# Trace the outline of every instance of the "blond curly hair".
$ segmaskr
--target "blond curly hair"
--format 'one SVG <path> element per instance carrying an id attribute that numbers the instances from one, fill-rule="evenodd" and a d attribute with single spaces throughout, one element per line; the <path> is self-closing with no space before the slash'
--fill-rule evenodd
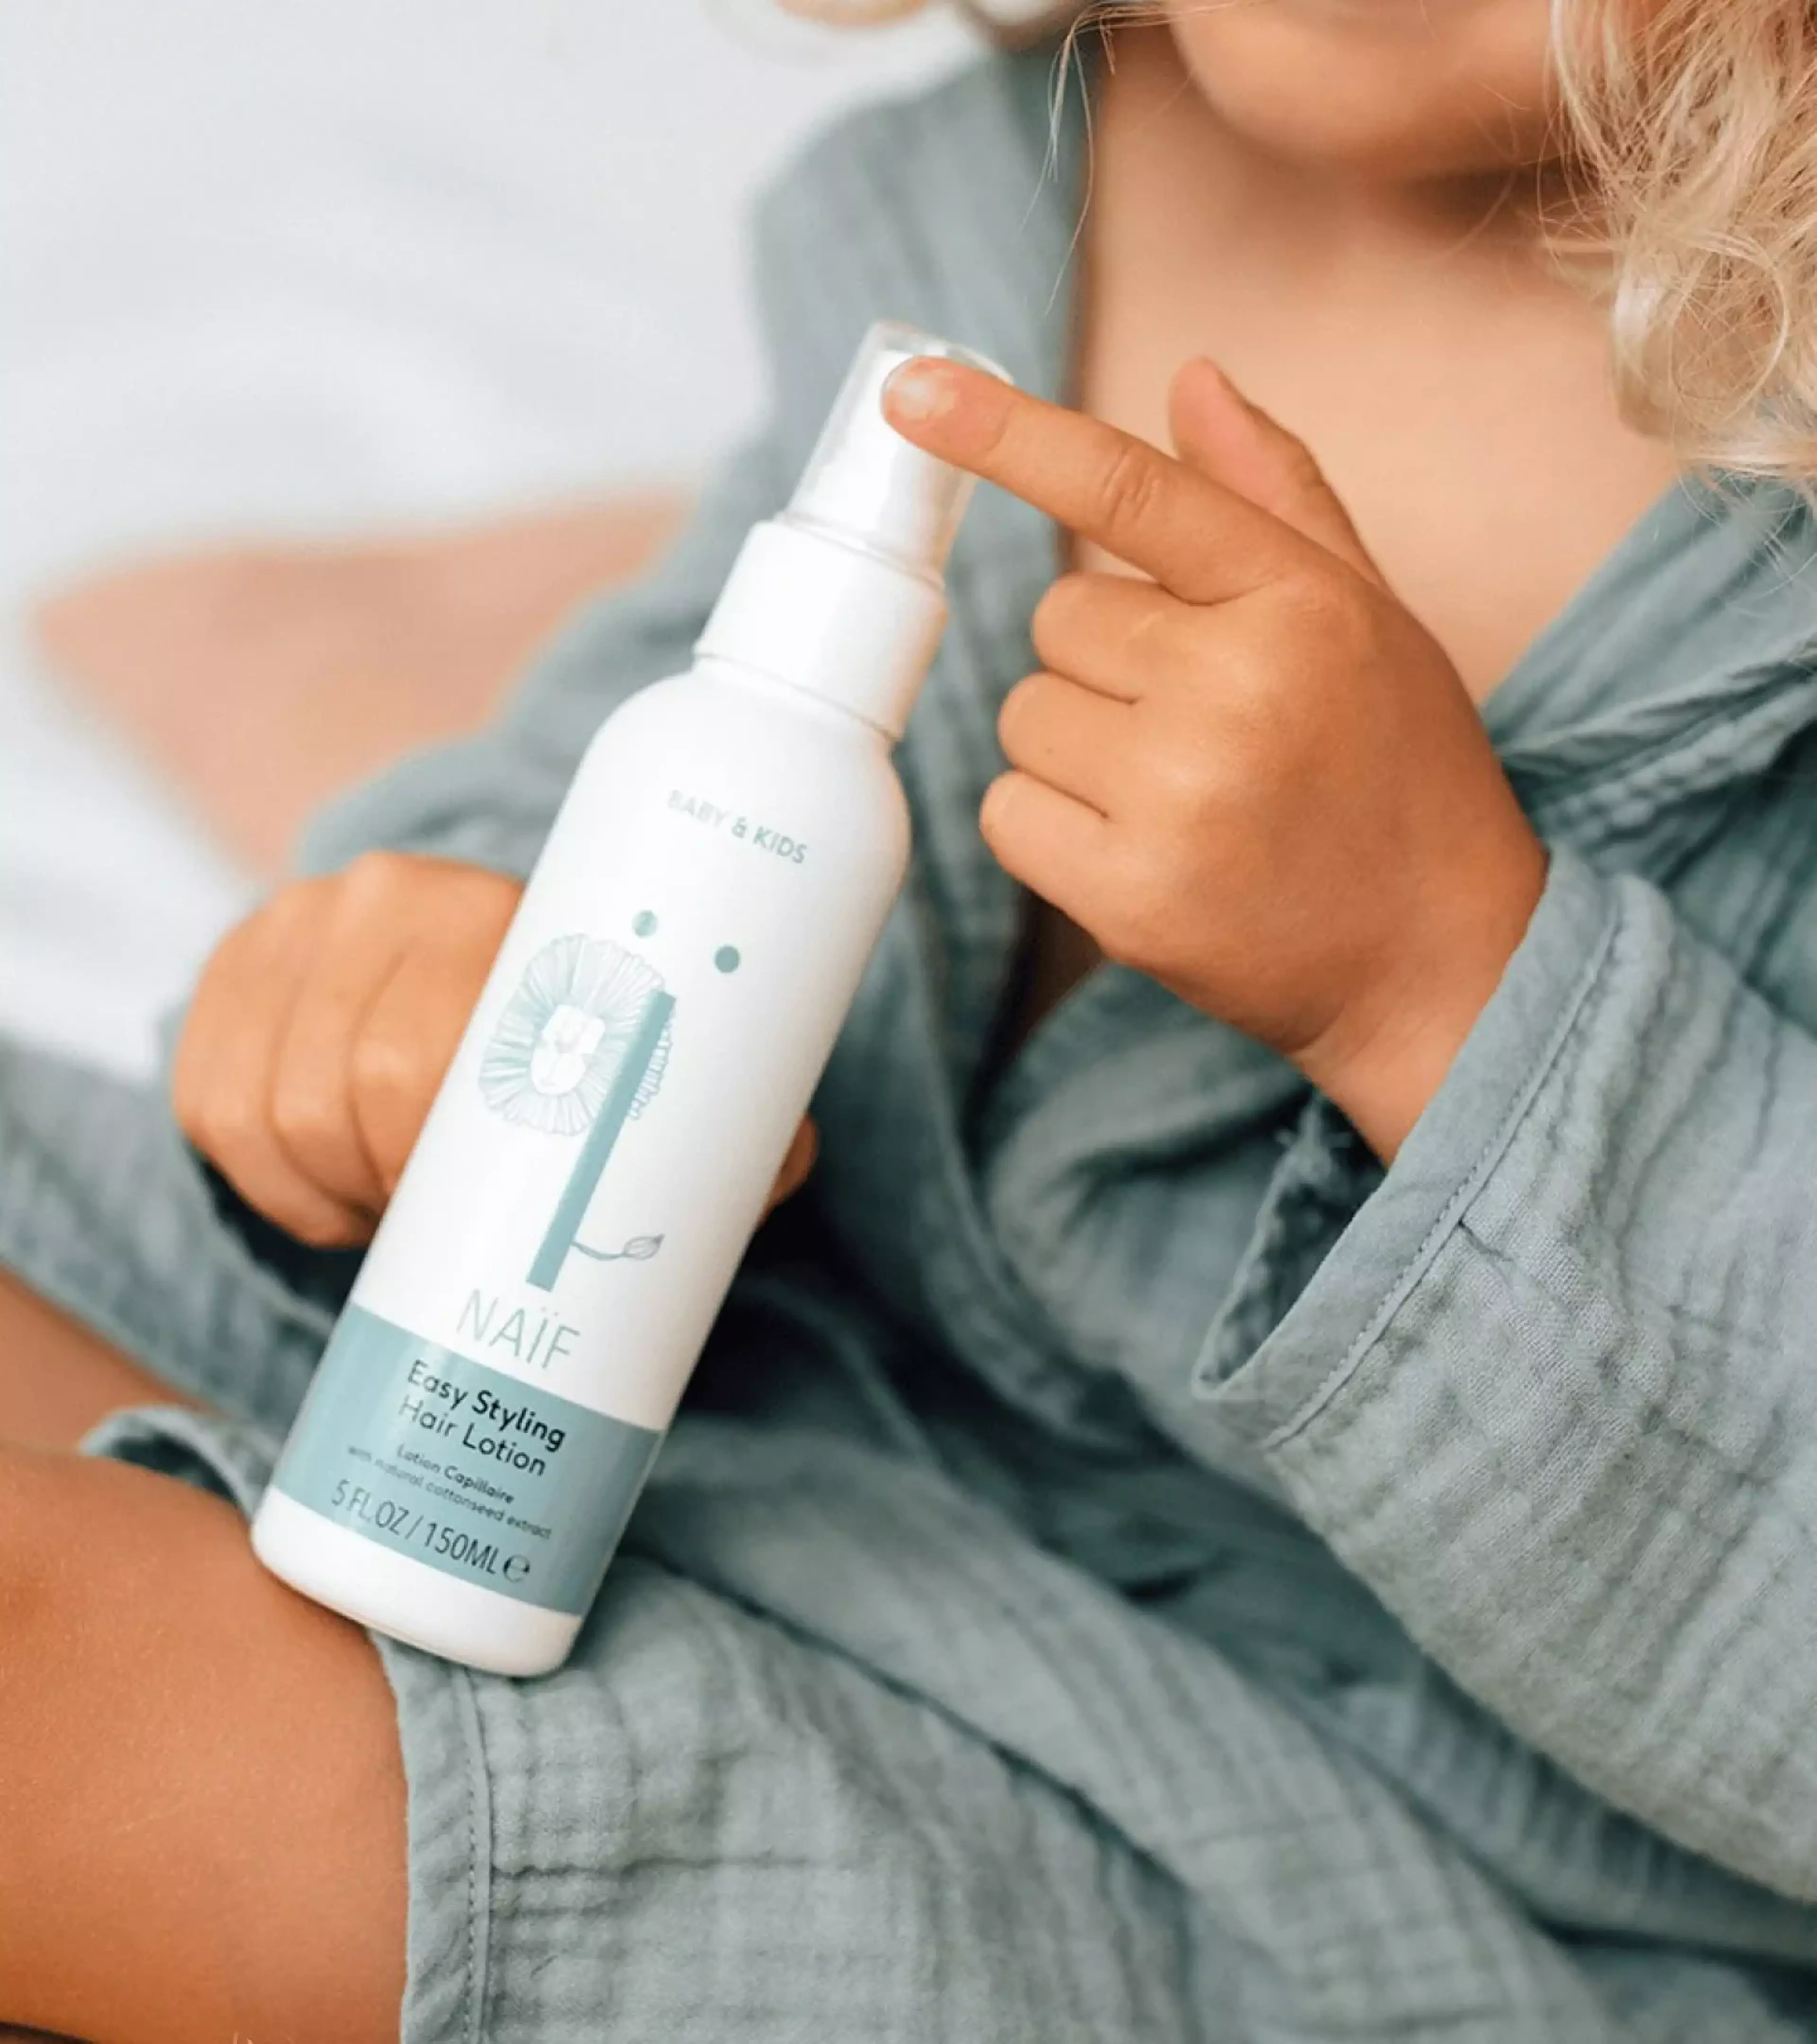
<path id="1" fill-rule="evenodd" d="M 1629 416 L 1706 465 L 1810 483 L 1817 477 L 1817 5 L 1811 0 L 1554 0 L 1554 38 L 1565 108 L 1597 198 L 1617 381 Z"/>
<path id="2" fill-rule="evenodd" d="M 1817 480 L 1817 0 L 1551 0 L 1553 52 L 1568 133 L 1564 152 L 1585 170 L 1591 207 L 1557 223 L 1557 244 L 1607 301 L 1616 383 L 1627 417 L 1699 467 L 1784 478 L 1808 490 Z M 916 12 L 925 0 L 782 0 L 791 10 L 853 25 Z M 1085 0 L 1053 10 L 1059 20 L 1158 13 L 1152 1 Z"/>

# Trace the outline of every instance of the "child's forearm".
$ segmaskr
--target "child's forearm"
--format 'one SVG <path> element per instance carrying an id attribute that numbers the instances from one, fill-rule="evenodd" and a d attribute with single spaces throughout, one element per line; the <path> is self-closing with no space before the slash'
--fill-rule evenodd
<path id="1" fill-rule="evenodd" d="M 191 2044 L 198 2037 L 279 2036 L 367 2044 L 396 2038 L 404 1952 L 403 1785 L 390 1696 L 376 1656 L 358 1630 L 288 1593 L 258 1568 L 231 1507 L 185 1485 L 112 1463 L 0 1448 L 0 2022 L 127 2044 Z"/>

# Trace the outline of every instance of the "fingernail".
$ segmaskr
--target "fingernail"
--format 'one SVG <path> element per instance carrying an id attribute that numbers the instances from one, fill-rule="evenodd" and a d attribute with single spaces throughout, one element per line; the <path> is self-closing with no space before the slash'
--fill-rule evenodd
<path id="1" fill-rule="evenodd" d="M 1196 366 L 1215 378 L 1223 391 L 1246 410 L 1253 412 L 1255 409 L 1243 390 L 1235 385 L 1229 375 L 1217 362 L 1208 357 L 1198 357 Z"/>
<path id="2" fill-rule="evenodd" d="M 905 423 L 922 423 L 939 417 L 952 409 L 957 398 L 955 381 L 946 365 L 933 359 L 917 358 L 899 367 L 887 378 L 884 388 L 884 404 L 888 414 Z"/>

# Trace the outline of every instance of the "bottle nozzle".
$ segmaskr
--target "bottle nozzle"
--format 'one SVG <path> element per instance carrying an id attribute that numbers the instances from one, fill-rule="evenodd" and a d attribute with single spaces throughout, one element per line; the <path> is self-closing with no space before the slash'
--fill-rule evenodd
<path id="1" fill-rule="evenodd" d="M 868 331 L 784 517 L 787 522 L 821 531 L 937 583 L 973 488 L 973 477 L 910 444 L 889 425 L 881 410 L 883 386 L 898 365 L 920 355 L 962 361 L 1009 381 L 1000 367 L 978 354 L 901 323 L 880 321 Z"/>
<path id="2" fill-rule="evenodd" d="M 787 509 L 752 528 L 697 644 L 699 655 L 784 682 L 860 717 L 892 738 L 898 737 L 935 651 L 947 615 L 942 571 L 974 484 L 971 475 L 916 448 L 887 422 L 882 409 L 882 386 L 898 365 L 922 355 L 962 361 L 1001 377 L 1004 373 L 985 358 L 901 324 L 876 324 L 865 338 Z"/>

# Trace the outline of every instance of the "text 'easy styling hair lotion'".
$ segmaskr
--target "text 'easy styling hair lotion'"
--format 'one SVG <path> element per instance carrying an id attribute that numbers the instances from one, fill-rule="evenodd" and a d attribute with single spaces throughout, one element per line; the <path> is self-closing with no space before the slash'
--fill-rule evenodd
<path id="1" fill-rule="evenodd" d="M 935 339 L 886 325 L 871 330 L 789 509 L 751 532 L 686 674 L 636 694 L 601 727 L 584 759 L 290 1436 L 252 1533 L 265 1566 L 309 1596 L 393 1637 L 467 1665 L 515 1676 L 550 1671 L 567 1654 L 756 1224 L 901 883 L 908 853 L 907 808 L 889 757 L 946 621 L 942 572 L 970 483 L 896 435 L 880 413 L 882 386 L 897 364 L 920 353 L 974 359 Z"/>

